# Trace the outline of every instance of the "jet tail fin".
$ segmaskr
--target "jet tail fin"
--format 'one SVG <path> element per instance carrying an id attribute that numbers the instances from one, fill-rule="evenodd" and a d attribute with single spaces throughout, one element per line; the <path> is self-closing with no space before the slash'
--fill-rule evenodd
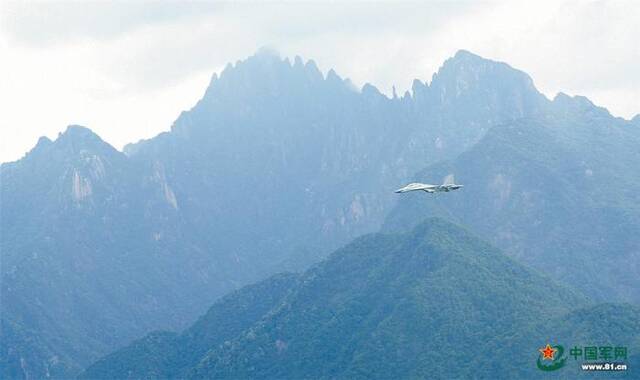
<path id="1" fill-rule="evenodd" d="M 454 184 L 454 175 L 452 174 L 448 174 L 443 180 L 443 185 L 447 185 Z"/>

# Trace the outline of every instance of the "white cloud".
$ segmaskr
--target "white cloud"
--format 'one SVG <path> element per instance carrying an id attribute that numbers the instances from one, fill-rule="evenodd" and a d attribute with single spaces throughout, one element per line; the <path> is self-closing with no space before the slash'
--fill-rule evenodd
<path id="1" fill-rule="evenodd" d="M 143 2 L 57 3 L 3 3 L 0 7 L 0 48 L 5 54 L 0 63 L 0 100 L 4 106 L 0 116 L 0 161 L 17 160 L 42 135 L 53 137 L 71 123 L 87 125 L 116 147 L 167 130 L 180 111 L 191 107 L 201 96 L 213 72 L 219 72 L 227 62 L 242 59 L 265 45 L 275 47 L 287 56 L 299 55 L 314 59 L 324 71 L 334 67 L 340 75 L 350 77 L 358 86 L 370 81 L 388 94 L 394 84 L 399 93 L 409 88 L 413 79 L 429 80 L 444 60 L 460 49 L 467 49 L 488 58 L 504 61 L 529 73 L 542 91 L 551 97 L 558 91 L 586 95 L 615 114 L 629 118 L 640 111 L 640 71 L 635 67 L 640 60 L 639 2 L 517 2 L 352 3 L 147 3 Z"/>

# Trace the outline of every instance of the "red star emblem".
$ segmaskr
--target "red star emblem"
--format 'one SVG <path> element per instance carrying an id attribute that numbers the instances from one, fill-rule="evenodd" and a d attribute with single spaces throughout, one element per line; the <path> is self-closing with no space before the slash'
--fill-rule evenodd
<path id="1" fill-rule="evenodd" d="M 554 355 L 557 350 L 557 349 L 552 348 L 548 343 L 545 348 L 543 348 L 539 349 L 539 351 L 543 356 L 543 360 L 554 360 Z"/>

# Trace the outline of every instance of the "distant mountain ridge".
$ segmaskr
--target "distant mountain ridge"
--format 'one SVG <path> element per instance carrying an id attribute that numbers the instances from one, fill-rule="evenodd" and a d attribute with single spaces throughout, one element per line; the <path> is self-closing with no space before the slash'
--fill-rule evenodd
<path id="1" fill-rule="evenodd" d="M 536 90 L 528 74 L 463 51 L 446 61 L 429 85 L 415 80 L 411 93 L 399 98 L 387 98 L 369 84 L 359 91 L 331 70 L 324 76 L 313 62 L 295 58 L 292 62 L 264 51 L 228 67 L 213 78 L 202 99 L 191 110 L 181 113 L 169 132 L 127 147 L 121 154 L 88 129 L 72 125 L 54 141 L 44 138 L 21 160 L 0 166 L 2 213 L 2 327 L 16 340 L 1 342 L 0 369 L 1 377 L 68 377 L 102 355 L 152 330 L 183 329 L 223 294 L 284 270 L 302 270 L 357 236 L 378 230 L 398 198 L 391 191 L 421 170 L 442 161 L 452 160 L 472 148 L 495 126 L 523 119 L 571 121 L 573 137 L 586 119 L 596 125 L 637 126 L 635 122 L 620 121 L 579 99 L 560 96 L 552 103 Z M 634 197 L 616 190 L 616 202 L 629 205 Z M 615 170 L 632 167 L 635 157 L 612 164 Z M 621 182 L 634 191 L 632 173 Z M 614 139 L 609 141 L 630 146 L 634 139 Z M 28 348 L 37 341 L 41 354 Z M 594 129 L 606 134 L 607 128 Z"/>
<path id="2" fill-rule="evenodd" d="M 454 172 L 459 182 L 465 184 L 464 192 L 425 201 L 423 197 L 414 194 L 401 198 L 384 223 L 383 231 L 401 231 L 412 227 L 416 219 L 425 215 L 439 216 L 461 223 L 523 262 L 551 274 L 558 280 L 575 286 L 596 299 L 640 302 L 640 195 L 640 177 L 634 174 L 640 162 L 640 132 L 626 121 L 614 118 L 605 110 L 580 97 L 573 98 L 560 94 L 552 103 L 555 112 L 540 118 L 522 119 L 493 127 L 481 141 L 454 159 L 428 166 L 417 174 L 415 180 L 426 181 Z"/>

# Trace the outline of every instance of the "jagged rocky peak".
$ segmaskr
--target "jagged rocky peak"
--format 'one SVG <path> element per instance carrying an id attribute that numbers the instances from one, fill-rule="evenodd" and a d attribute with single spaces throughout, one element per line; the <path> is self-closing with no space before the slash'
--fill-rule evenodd
<path id="1" fill-rule="evenodd" d="M 102 182 L 115 164 L 125 159 L 123 154 L 104 141 L 90 129 L 79 125 L 71 125 L 52 143 L 53 151 L 51 155 L 54 159 L 63 155 L 64 166 L 69 168 L 64 175 L 70 186 L 72 198 L 76 201 L 81 201 L 91 197 L 97 183 Z"/>
<path id="2" fill-rule="evenodd" d="M 548 99 L 536 89 L 531 78 L 524 72 L 513 68 L 505 63 L 489 60 L 464 50 L 460 50 L 453 57 L 446 60 L 443 65 L 433 77 L 427 91 L 419 83 L 414 85 L 414 93 L 427 92 L 428 98 L 436 105 L 447 108 L 454 108 L 464 110 L 468 115 L 476 119 L 479 115 L 486 120 L 493 121 L 512 119 L 539 114 L 549 103 Z"/>
<path id="3" fill-rule="evenodd" d="M 507 64 L 483 58 L 466 50 L 460 50 L 453 57 L 446 60 L 441 68 L 433 76 L 430 86 L 431 90 L 439 93 L 444 100 L 460 97 L 481 90 L 489 93 L 504 94 L 518 92 L 526 96 L 542 96 L 536 89 L 530 76 L 524 72 L 513 68 Z"/>
<path id="4" fill-rule="evenodd" d="M 429 88 L 428 84 L 419 80 L 420 79 L 414 79 L 412 83 L 411 91 L 415 99 L 421 99 L 427 96 L 427 95 Z"/>
<path id="5" fill-rule="evenodd" d="M 55 162 L 59 160 L 67 161 L 76 158 L 80 155 L 85 155 L 89 154 L 107 156 L 122 154 L 104 141 L 96 134 L 88 128 L 77 125 L 71 125 L 63 132 L 59 133 L 57 138 L 53 141 L 45 136 L 40 137 L 32 150 L 24 158 L 30 160 L 42 157 L 48 161 Z"/>
<path id="6" fill-rule="evenodd" d="M 57 163 L 60 168 L 67 168 L 65 176 L 71 173 L 74 192 L 79 198 L 83 198 L 90 194 L 91 181 L 101 181 L 113 165 L 123 164 L 126 159 L 124 155 L 102 139 L 89 128 L 77 125 L 70 125 L 64 132 L 59 134 L 58 138 L 50 144 L 49 152 L 45 156 L 52 163 Z"/>
<path id="7" fill-rule="evenodd" d="M 552 103 L 556 108 L 565 113 L 589 115 L 597 114 L 609 117 L 612 116 L 606 108 L 595 105 L 591 100 L 584 96 L 571 96 L 560 91 L 554 98 Z"/>
<path id="8" fill-rule="evenodd" d="M 52 140 L 45 136 L 41 136 L 38 140 L 34 149 L 36 149 L 40 147 L 45 147 L 50 146 L 53 142 Z"/>
<path id="9" fill-rule="evenodd" d="M 367 97 L 377 98 L 380 97 L 384 97 L 384 96 L 378 89 L 378 88 L 373 85 L 369 83 L 365 83 L 362 88 L 361 91 L 362 94 Z"/>
<path id="10" fill-rule="evenodd" d="M 60 133 L 59 132 L 59 137 L 65 136 L 78 137 L 90 137 L 97 136 L 95 133 L 88 128 L 80 125 L 69 125 L 64 132 Z"/>
<path id="11" fill-rule="evenodd" d="M 7 170 L 11 170 L 11 176 L 16 183 L 21 183 L 24 188 L 37 189 L 36 191 L 48 190 L 33 197 L 53 205 L 52 199 L 62 202 L 72 201 L 78 203 L 94 199 L 98 193 L 101 198 L 108 197 L 106 188 L 121 180 L 117 176 L 127 168 L 127 157 L 104 141 L 96 134 L 88 128 L 72 124 L 53 141 L 46 137 L 41 137 L 34 148 L 23 158 L 7 166 Z"/>
<path id="12" fill-rule="evenodd" d="M 588 108 L 594 107 L 594 104 L 587 97 L 583 96 L 571 96 L 563 92 L 560 92 L 554 97 L 553 102 L 559 105 L 572 106 L 576 106 Z"/>
<path id="13" fill-rule="evenodd" d="M 432 81 L 432 86 L 440 81 L 455 80 L 462 77 L 479 80 L 488 75 L 504 75 L 533 84 L 531 78 L 525 73 L 512 67 L 505 63 L 491 60 L 482 57 L 465 50 L 460 50 L 452 57 L 447 59 L 440 68 L 434 75 Z"/>
<path id="14" fill-rule="evenodd" d="M 53 145 L 53 141 L 47 137 L 45 136 L 41 136 L 38 140 L 36 144 L 30 151 L 26 153 L 25 157 L 30 157 L 37 156 L 48 150 Z"/>
<path id="15" fill-rule="evenodd" d="M 53 143 L 53 146 L 57 149 L 65 150 L 69 153 L 77 153 L 83 151 L 91 151 L 95 153 L 118 153 L 116 149 L 104 141 L 95 133 L 89 128 L 77 125 L 70 125 L 64 132 L 59 134 L 57 138 Z"/>
<path id="16" fill-rule="evenodd" d="M 312 60 L 304 61 L 302 57 L 283 58 L 271 49 L 261 49 L 253 55 L 233 64 L 229 63 L 221 73 L 214 75 L 203 97 L 192 109 L 181 114 L 171 128 L 171 132 L 189 140 L 195 135 L 206 136 L 213 126 L 222 126 L 225 118 L 227 129 L 231 120 L 247 126 L 246 120 L 261 115 L 266 118 L 275 117 L 281 112 L 298 112 L 306 107 L 312 107 L 325 101 L 333 101 L 341 96 L 350 96 L 360 93 L 349 80 L 341 78 L 331 69 L 325 77 Z M 141 145 L 127 147 L 127 153 L 132 155 Z"/>
<path id="17" fill-rule="evenodd" d="M 341 87 L 351 87 L 350 82 L 339 77 L 333 70 L 329 70 L 325 77 L 313 60 L 304 61 L 300 56 L 295 56 L 292 61 L 288 58 L 281 57 L 279 53 L 272 49 L 263 48 L 244 60 L 238 61 L 234 64 L 229 63 L 219 75 L 214 74 L 203 99 L 205 101 L 217 101 L 221 99 L 244 98 L 248 96 L 278 96 L 297 91 L 305 91 L 312 86 L 322 86 L 323 83 L 336 84 Z"/>

